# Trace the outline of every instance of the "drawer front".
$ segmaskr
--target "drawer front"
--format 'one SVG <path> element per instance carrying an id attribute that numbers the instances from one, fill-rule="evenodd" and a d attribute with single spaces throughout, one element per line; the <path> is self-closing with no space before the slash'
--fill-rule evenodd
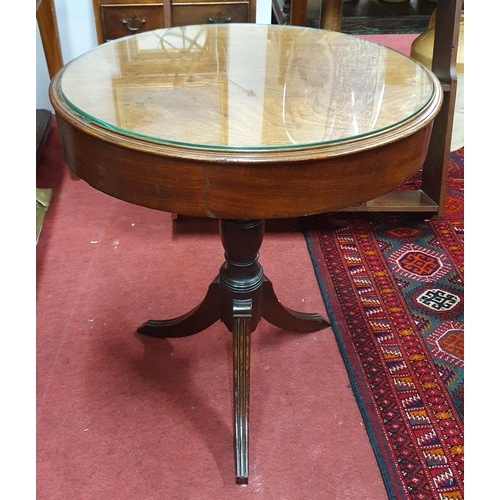
<path id="1" fill-rule="evenodd" d="M 181 26 L 199 24 L 222 23 L 232 22 L 235 23 L 244 23 L 249 22 L 249 11 L 247 2 L 240 3 L 216 3 L 204 4 L 200 3 L 186 4 L 172 4 L 172 26 Z"/>
<path id="2" fill-rule="evenodd" d="M 122 5 L 111 5 L 101 6 L 102 18 L 103 36 L 106 41 L 142 32 L 163 28 L 164 22 L 163 5 Z"/>

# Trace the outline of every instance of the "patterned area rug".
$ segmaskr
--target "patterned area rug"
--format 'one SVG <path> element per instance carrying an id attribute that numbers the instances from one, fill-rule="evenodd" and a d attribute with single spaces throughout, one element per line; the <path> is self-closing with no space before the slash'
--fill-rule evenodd
<path id="1" fill-rule="evenodd" d="M 303 228 L 327 309 L 390 499 L 462 499 L 464 494 L 464 323 L 463 257 L 464 253 L 464 149 L 451 153 L 444 217 L 425 220 L 419 214 L 358 214 L 334 213 L 303 219 Z M 404 187 L 418 186 L 418 175 Z"/>

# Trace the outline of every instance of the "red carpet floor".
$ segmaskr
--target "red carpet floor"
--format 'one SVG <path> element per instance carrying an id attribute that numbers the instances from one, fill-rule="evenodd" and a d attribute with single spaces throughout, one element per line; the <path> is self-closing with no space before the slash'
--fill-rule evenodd
<path id="1" fill-rule="evenodd" d="M 203 297 L 223 259 L 216 221 L 181 218 L 174 222 L 169 215 L 118 201 L 70 178 L 54 126 L 37 170 L 37 186 L 54 190 L 37 248 L 37 500 L 120 500 L 265 498 L 271 500 L 334 499 L 383 500 L 387 495 L 331 328 L 310 335 L 282 331 L 262 321 L 252 337 L 250 434 L 250 480 L 247 486 L 235 486 L 232 439 L 232 366 L 231 335 L 220 321 L 201 334 L 181 339 L 159 340 L 138 337 L 134 332 L 145 320 L 179 316 L 194 307 Z M 326 313 L 304 237 L 295 219 L 269 223 L 259 259 L 283 304 L 298 311 Z"/>

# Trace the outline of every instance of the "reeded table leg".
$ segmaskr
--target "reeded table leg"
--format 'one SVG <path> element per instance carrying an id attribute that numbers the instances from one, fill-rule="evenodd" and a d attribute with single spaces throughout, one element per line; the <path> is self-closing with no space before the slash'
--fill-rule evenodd
<path id="1" fill-rule="evenodd" d="M 220 223 L 220 234 L 225 253 L 225 260 L 216 279 L 212 282 L 204 299 L 196 308 L 184 315 L 170 320 L 149 320 L 138 329 L 138 333 L 157 338 L 185 337 L 201 332 L 220 319 L 233 334 L 234 435 L 236 480 L 238 484 L 248 484 L 249 464 L 249 448 L 248 443 L 250 379 L 250 335 L 256 328 L 262 317 L 272 324 L 286 330 L 306 333 L 321 330 L 331 325 L 318 314 L 307 314 L 288 309 L 280 303 L 269 280 L 264 276 L 262 268 L 258 262 L 260 248 L 264 234 L 264 220 L 236 220 L 222 219 Z"/>
<path id="2" fill-rule="evenodd" d="M 252 299 L 241 300 L 235 299 L 233 305 L 234 326 L 233 333 L 233 381 L 234 403 L 234 428 L 236 479 L 237 484 L 247 484 L 249 472 L 249 437 L 248 433 L 250 381 L 250 326 L 252 315 Z"/>

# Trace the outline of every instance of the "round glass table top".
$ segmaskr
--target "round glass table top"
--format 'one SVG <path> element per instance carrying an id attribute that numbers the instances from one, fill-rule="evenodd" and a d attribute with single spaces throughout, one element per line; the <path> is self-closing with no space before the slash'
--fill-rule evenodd
<path id="1" fill-rule="evenodd" d="M 301 27 L 246 24 L 221 24 L 178 27 L 147 32 L 105 43 L 77 58 L 64 67 L 60 75 L 60 90 L 69 107 L 96 124 L 120 133 L 158 142 L 216 149 L 247 150 L 293 148 L 340 142 L 373 135 L 401 124 L 422 112 L 436 93 L 435 77 L 416 61 L 384 46 L 357 37 L 336 32 Z"/>

